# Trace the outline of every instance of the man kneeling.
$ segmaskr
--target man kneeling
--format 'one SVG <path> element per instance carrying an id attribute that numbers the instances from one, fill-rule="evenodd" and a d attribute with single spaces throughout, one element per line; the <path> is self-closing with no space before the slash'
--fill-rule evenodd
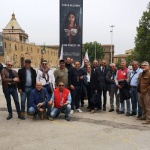
<path id="1" fill-rule="evenodd" d="M 50 99 L 49 95 L 46 89 L 42 87 L 42 83 L 41 82 L 37 82 L 36 84 L 36 88 L 31 91 L 30 98 L 30 104 L 29 113 L 34 116 L 32 117 L 35 118 L 37 114 L 38 114 L 38 115 L 40 119 L 44 119 L 45 116 L 46 118 L 46 106 L 48 110 L 47 111 L 47 117 L 48 117 L 50 113 L 51 107 L 50 102 L 49 104 Z"/>
<path id="2" fill-rule="evenodd" d="M 65 114 L 65 119 L 68 121 L 70 121 L 70 117 L 69 116 L 71 108 L 71 96 L 70 91 L 66 88 L 64 86 L 64 82 L 59 82 L 58 87 L 54 90 L 53 94 L 49 103 L 52 105 L 54 102 L 54 107 L 51 112 L 50 115 L 51 117 L 48 119 L 52 120 L 57 117 L 58 117 L 61 112 L 64 112 Z"/>

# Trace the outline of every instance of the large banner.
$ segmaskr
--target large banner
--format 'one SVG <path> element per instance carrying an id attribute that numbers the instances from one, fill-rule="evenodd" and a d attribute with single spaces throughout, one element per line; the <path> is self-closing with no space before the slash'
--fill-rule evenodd
<path id="1" fill-rule="evenodd" d="M 66 57 L 70 57 L 71 58 L 75 61 L 80 61 L 81 63 L 82 57 L 82 38 L 83 14 L 83 0 L 60 0 L 60 49 L 59 53 L 60 55 L 62 48 L 63 50 L 63 59 L 66 59 Z"/>
<path id="2" fill-rule="evenodd" d="M 3 42 L 3 37 L 1 31 L 0 33 L 0 55 L 4 55 Z"/>

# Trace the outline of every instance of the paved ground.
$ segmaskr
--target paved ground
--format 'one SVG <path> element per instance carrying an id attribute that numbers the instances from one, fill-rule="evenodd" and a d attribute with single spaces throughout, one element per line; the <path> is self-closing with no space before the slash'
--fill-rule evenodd
<path id="1" fill-rule="evenodd" d="M 14 111 L 13 115 L 13 119 L 7 121 L 6 118 L 8 114 L 7 112 L 5 99 L 1 90 L 0 91 L 0 150 L 38 150 L 42 149 L 47 150 L 100 150 L 150 150 L 150 125 L 141 125 L 142 121 L 136 120 L 136 117 L 127 117 L 123 115 L 117 115 L 116 112 L 108 113 L 109 105 L 108 103 L 106 112 L 98 111 L 94 114 L 90 114 L 84 107 L 83 109 L 83 113 L 79 113 L 75 112 L 71 117 L 71 122 L 64 121 L 63 113 L 59 118 L 54 121 L 42 120 L 33 120 L 32 117 L 27 117 L 26 120 L 19 120 L 15 111 Z M 12 101 L 13 110 L 15 110 L 14 104 Z"/>

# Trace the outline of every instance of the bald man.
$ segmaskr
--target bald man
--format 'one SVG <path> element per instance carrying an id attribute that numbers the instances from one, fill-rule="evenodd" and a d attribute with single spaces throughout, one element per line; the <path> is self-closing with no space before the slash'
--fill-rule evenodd
<path id="1" fill-rule="evenodd" d="M 31 91 L 30 98 L 30 104 L 29 113 L 35 118 L 38 113 L 39 118 L 42 119 L 44 118 L 44 112 L 46 107 L 48 108 L 47 115 L 50 115 L 51 105 L 49 104 L 50 98 L 50 97 L 46 89 L 47 88 L 42 87 L 42 82 L 37 82 L 36 84 L 36 88 Z"/>

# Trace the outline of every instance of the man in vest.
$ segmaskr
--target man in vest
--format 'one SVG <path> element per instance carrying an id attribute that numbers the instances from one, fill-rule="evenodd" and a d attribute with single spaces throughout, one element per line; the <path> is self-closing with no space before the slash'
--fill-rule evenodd
<path id="1" fill-rule="evenodd" d="M 123 60 L 121 62 L 121 69 L 117 71 L 115 79 L 115 82 L 118 87 L 120 89 L 120 93 L 122 88 L 127 86 L 127 84 L 129 81 L 130 72 L 128 68 L 126 68 L 126 62 L 127 61 Z M 121 109 L 122 110 L 117 113 L 119 114 L 123 114 L 125 113 L 124 102 L 126 100 L 127 111 L 126 112 L 126 116 L 130 116 L 130 99 L 121 100 L 122 94 L 120 94 Z"/>
<path id="2" fill-rule="evenodd" d="M 61 112 L 64 112 L 65 114 L 65 119 L 68 121 L 70 121 L 70 119 L 69 115 L 71 110 L 71 96 L 70 91 L 66 88 L 65 87 L 64 82 L 60 81 L 62 82 L 59 82 L 58 87 L 54 90 L 53 94 L 49 103 L 52 105 L 54 102 L 54 107 L 51 112 L 50 115 L 52 117 L 48 118 L 52 121 L 54 118 L 58 117 Z"/>
<path id="3" fill-rule="evenodd" d="M 149 63 L 145 61 L 143 62 L 141 63 L 143 64 L 141 64 L 143 72 L 141 73 L 140 74 L 138 78 L 138 91 L 139 103 L 142 109 L 142 117 L 138 119 L 141 120 L 146 120 L 141 124 L 150 124 L 150 74 Z"/>

